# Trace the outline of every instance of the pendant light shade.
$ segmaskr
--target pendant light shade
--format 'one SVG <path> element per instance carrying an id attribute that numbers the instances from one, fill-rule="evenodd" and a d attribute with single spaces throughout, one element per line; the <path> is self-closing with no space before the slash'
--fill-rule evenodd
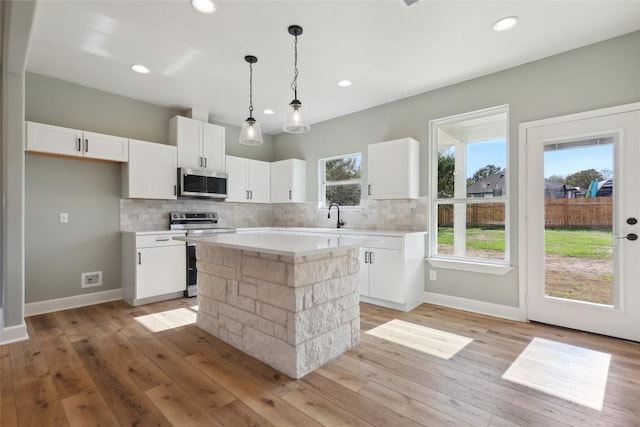
<path id="1" fill-rule="evenodd" d="M 291 87 L 294 92 L 294 98 L 290 103 L 287 109 L 283 128 L 284 132 L 291 133 L 302 133 L 310 131 L 310 125 L 304 120 L 303 116 L 302 103 L 298 100 L 297 91 L 297 80 L 298 76 L 297 59 L 297 42 L 298 36 L 302 34 L 303 28 L 297 25 L 292 25 L 288 27 L 288 33 L 294 36 L 294 76 Z"/>
<path id="2" fill-rule="evenodd" d="M 242 123 L 239 140 L 240 144 L 247 145 L 259 145 L 263 144 L 263 140 L 262 136 L 261 127 L 253 117 L 252 90 L 252 65 L 258 61 L 256 56 L 247 55 L 244 59 L 249 65 L 250 74 L 249 83 L 249 117 Z"/>

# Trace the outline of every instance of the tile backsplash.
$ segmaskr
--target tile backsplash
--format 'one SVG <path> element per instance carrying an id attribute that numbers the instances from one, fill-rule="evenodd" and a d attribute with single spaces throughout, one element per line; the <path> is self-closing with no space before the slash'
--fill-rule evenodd
<path id="1" fill-rule="evenodd" d="M 217 202 L 207 200 L 187 199 L 165 201 L 157 200 L 120 199 L 120 231 L 146 231 L 167 230 L 169 226 L 169 213 L 174 211 L 181 212 L 218 212 L 219 226 L 236 228 L 277 226 L 284 227 L 334 227 L 337 219 L 337 213 L 334 208 L 331 213 L 331 219 L 327 219 L 327 208 L 317 209 L 317 203 L 285 204 L 261 204 Z M 362 200 L 361 209 L 341 209 L 341 217 L 345 222 L 345 228 L 377 230 L 412 231 L 423 231 L 427 229 L 427 216 L 428 202 L 426 196 L 416 200 Z"/>

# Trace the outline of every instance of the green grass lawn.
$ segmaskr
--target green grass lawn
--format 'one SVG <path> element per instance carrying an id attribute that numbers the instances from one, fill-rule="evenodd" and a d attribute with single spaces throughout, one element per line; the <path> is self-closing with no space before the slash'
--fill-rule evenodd
<path id="1" fill-rule="evenodd" d="M 596 230 L 575 230 L 547 229 L 545 233 L 545 243 L 546 253 L 570 257 L 598 259 L 612 259 L 612 232 Z M 487 228 L 467 228 L 467 247 L 483 250 L 491 250 L 503 252 L 505 244 L 504 239 L 504 230 Z M 439 227 L 438 232 L 438 244 L 453 245 L 453 227 Z"/>

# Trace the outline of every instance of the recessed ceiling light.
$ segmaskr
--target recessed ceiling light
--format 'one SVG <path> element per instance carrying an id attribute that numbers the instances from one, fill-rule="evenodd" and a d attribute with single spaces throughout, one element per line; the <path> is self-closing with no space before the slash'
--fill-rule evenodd
<path id="1" fill-rule="evenodd" d="M 215 4 L 210 0 L 192 0 L 192 6 L 198 11 L 202 13 L 209 14 L 211 14 L 215 12 Z"/>
<path id="2" fill-rule="evenodd" d="M 271 115 L 275 114 L 275 112 L 273 110 L 269 109 L 265 109 L 264 112 L 264 114 Z"/>
<path id="3" fill-rule="evenodd" d="M 132 70 L 138 73 L 144 74 L 148 74 L 150 71 L 148 68 L 143 65 L 139 64 L 134 64 L 130 66 Z"/>
<path id="4" fill-rule="evenodd" d="M 493 26 L 493 30 L 496 32 L 500 32 L 508 30 L 512 28 L 518 23 L 519 19 L 517 16 L 508 16 L 510 17 L 503 18 L 497 21 Z"/>
<path id="5" fill-rule="evenodd" d="M 348 80 L 342 80 L 337 83 L 339 87 L 347 87 L 351 86 L 352 82 Z"/>

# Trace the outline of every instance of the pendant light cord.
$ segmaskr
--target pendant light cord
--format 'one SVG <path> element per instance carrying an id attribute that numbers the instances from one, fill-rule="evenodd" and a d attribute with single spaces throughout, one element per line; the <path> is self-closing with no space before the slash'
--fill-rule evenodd
<path id="1" fill-rule="evenodd" d="M 252 95 L 252 63 L 249 63 L 250 71 L 250 85 L 249 96 L 250 100 L 249 111 L 249 117 L 253 117 L 252 112 L 253 112 Z"/>
<path id="2" fill-rule="evenodd" d="M 294 99 L 298 100 L 297 99 L 297 83 L 298 73 L 297 62 L 298 56 L 297 49 L 298 37 L 296 34 L 294 37 L 294 77 L 291 86 L 291 88 L 294 92 Z"/>

